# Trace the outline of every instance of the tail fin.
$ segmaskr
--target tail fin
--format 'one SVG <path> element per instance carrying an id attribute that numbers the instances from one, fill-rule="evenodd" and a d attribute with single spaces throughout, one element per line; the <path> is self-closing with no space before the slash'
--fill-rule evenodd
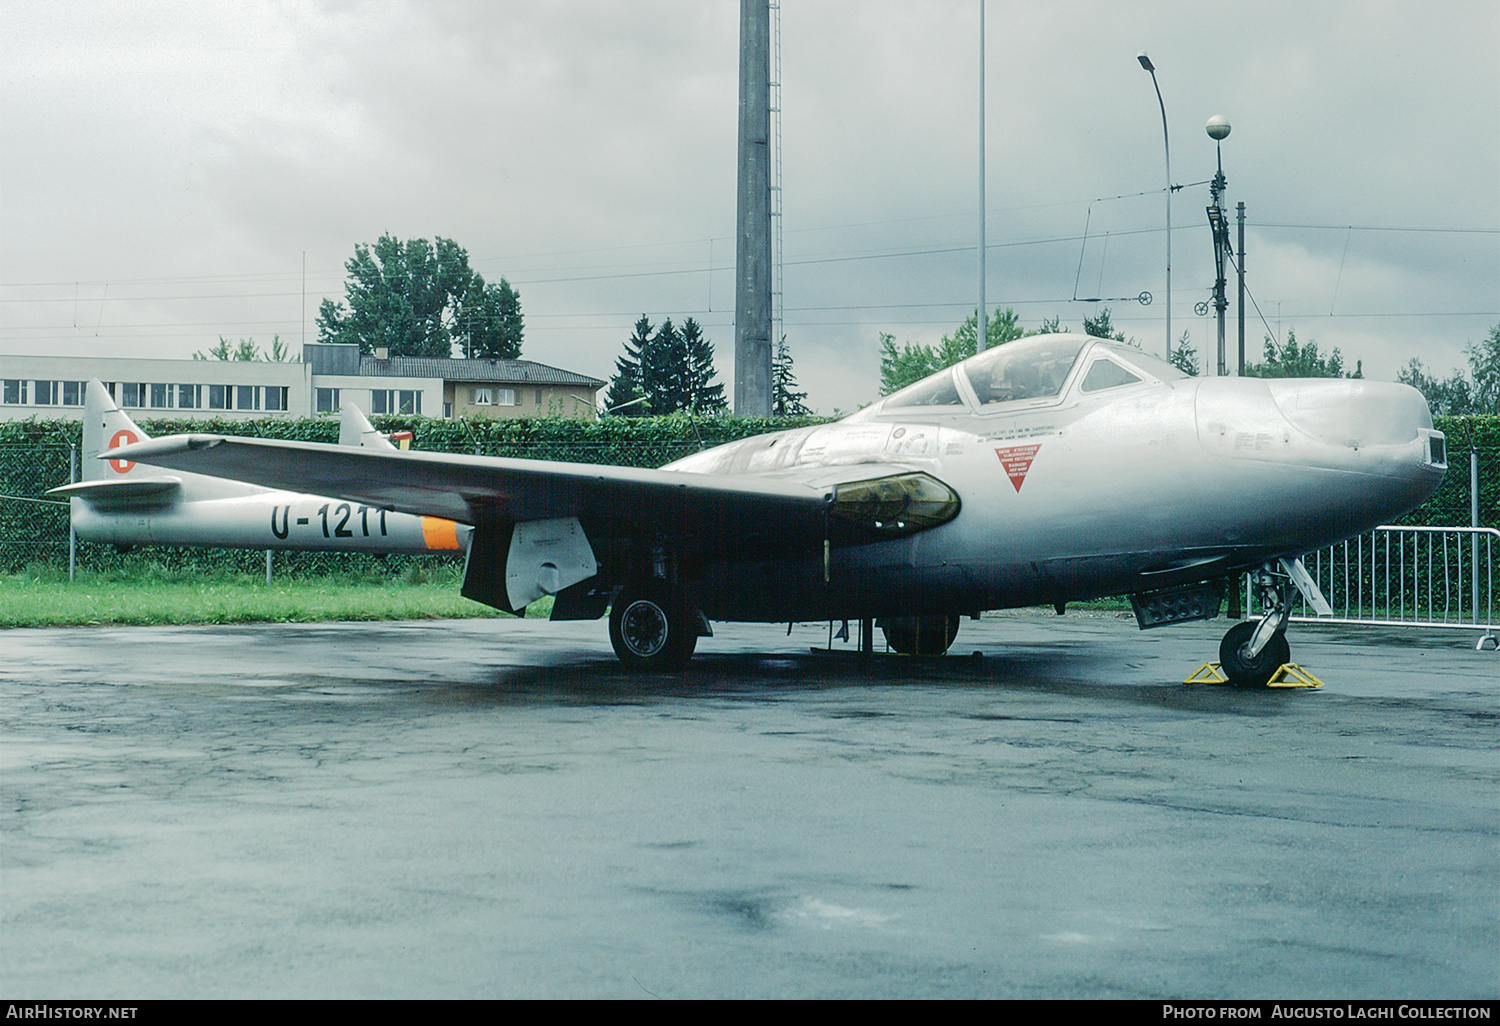
<path id="1" fill-rule="evenodd" d="M 395 450 L 395 446 L 369 422 L 362 412 L 356 406 L 345 404 L 341 410 L 341 418 L 339 444 L 344 446 L 365 447 L 384 450 Z"/>
<path id="2" fill-rule="evenodd" d="M 125 475 L 152 476 L 164 473 L 152 467 L 141 469 L 137 463 L 116 460 L 105 461 L 95 458 L 102 452 L 119 446 L 149 439 L 149 435 L 137 426 L 131 418 L 119 409 L 103 384 L 97 378 L 87 382 L 83 431 L 83 455 L 81 471 L 83 480 L 118 479 Z"/>

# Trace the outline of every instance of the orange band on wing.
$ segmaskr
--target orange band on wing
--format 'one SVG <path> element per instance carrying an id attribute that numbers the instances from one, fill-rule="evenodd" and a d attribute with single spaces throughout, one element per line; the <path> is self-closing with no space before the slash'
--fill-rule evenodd
<path id="1" fill-rule="evenodd" d="M 428 550 L 457 550 L 461 548 L 457 537 L 456 522 L 441 518 L 423 516 L 421 520 L 424 542 Z"/>

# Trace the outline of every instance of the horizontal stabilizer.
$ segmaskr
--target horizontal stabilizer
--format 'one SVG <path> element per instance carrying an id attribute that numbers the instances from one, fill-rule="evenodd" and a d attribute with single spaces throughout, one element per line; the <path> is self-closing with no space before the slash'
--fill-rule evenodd
<path id="1" fill-rule="evenodd" d="M 180 488 L 182 480 L 173 476 L 137 480 L 127 479 L 86 481 L 50 489 L 46 494 L 66 498 L 79 498 L 92 504 L 115 509 L 139 506 L 158 506 L 172 493 Z"/>

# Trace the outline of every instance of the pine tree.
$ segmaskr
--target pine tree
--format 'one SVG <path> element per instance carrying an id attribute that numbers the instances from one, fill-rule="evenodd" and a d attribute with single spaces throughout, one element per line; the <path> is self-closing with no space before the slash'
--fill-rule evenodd
<path id="1" fill-rule="evenodd" d="M 670 318 L 666 318 L 643 350 L 640 360 L 642 389 L 647 398 L 651 414 L 664 415 L 683 408 L 685 391 L 684 372 L 685 357 L 680 333 Z"/>
<path id="2" fill-rule="evenodd" d="M 772 370 L 773 400 L 772 409 L 774 417 L 807 416 L 813 411 L 805 405 L 806 392 L 795 391 L 797 383 L 793 369 L 793 362 L 784 333 L 778 341 L 773 357 Z"/>
<path id="3" fill-rule="evenodd" d="M 727 410 L 723 383 L 712 383 L 715 376 L 712 342 L 704 336 L 700 325 L 691 316 L 678 328 L 669 317 L 657 328 L 643 315 L 634 325 L 634 333 L 625 344 L 625 353 L 617 359 L 616 372 L 605 400 L 606 409 L 628 415 L 662 415 L 684 410 L 700 413 L 721 413 Z"/>
<path id="4" fill-rule="evenodd" d="M 680 345 L 683 356 L 683 407 L 697 413 L 712 414 L 726 412 L 727 406 L 723 383 L 711 383 L 715 375 L 713 343 L 704 336 L 701 327 L 693 318 L 688 317 L 679 332 Z"/>
<path id="5" fill-rule="evenodd" d="M 652 342 L 652 324 L 643 314 L 634 326 L 634 333 L 624 344 L 625 353 L 617 358 L 616 373 L 613 377 L 604 401 L 605 411 L 628 416 L 642 416 L 650 413 L 649 402 L 640 401 L 646 398 L 642 376 L 642 364 L 644 355 L 649 352 Z"/>

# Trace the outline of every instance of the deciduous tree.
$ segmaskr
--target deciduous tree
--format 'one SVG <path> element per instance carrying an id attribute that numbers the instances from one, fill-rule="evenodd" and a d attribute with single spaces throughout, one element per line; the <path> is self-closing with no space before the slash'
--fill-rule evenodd
<path id="1" fill-rule="evenodd" d="M 905 343 L 898 349 L 894 335 L 882 332 L 879 336 L 881 348 L 881 394 L 886 395 L 975 354 L 978 331 L 977 312 L 964 320 L 952 333 L 945 335 L 935 346 Z M 1059 330 L 1056 320 L 1045 322 L 1040 332 L 1028 332 L 1019 325 L 1019 317 L 1012 308 L 997 309 L 987 322 L 987 348 L 993 348 L 1028 334 Z"/>
<path id="2" fill-rule="evenodd" d="M 1354 372 L 1345 372 L 1341 351 L 1336 347 L 1325 357 L 1314 340 L 1302 346 L 1297 342 L 1294 330 L 1288 329 L 1286 344 L 1279 344 L 1267 335 L 1264 340 L 1264 362 L 1257 364 L 1246 364 L 1245 376 L 1268 378 L 1362 378 L 1362 361 L 1357 361 Z"/>
<path id="3" fill-rule="evenodd" d="M 1500 324 L 1496 324 L 1483 341 L 1470 344 L 1464 349 L 1469 363 L 1468 373 L 1456 367 L 1447 378 L 1440 379 L 1428 374 L 1421 358 L 1413 357 L 1398 375 L 1398 381 L 1415 387 L 1423 393 L 1434 415 L 1464 416 L 1490 414 L 1500 414 Z"/>
<path id="4" fill-rule="evenodd" d="M 269 353 L 262 353 L 253 339 L 241 339 L 237 344 L 233 344 L 223 336 L 219 336 L 219 343 L 206 351 L 194 352 L 193 359 L 202 360 L 283 362 L 293 362 L 288 345 L 280 339 L 279 334 L 274 336 Z"/>
<path id="5" fill-rule="evenodd" d="M 346 303 L 323 300 L 317 320 L 320 342 L 357 344 L 364 354 L 383 347 L 393 356 L 451 357 L 456 344 L 466 356 L 511 359 L 519 357 L 524 334 L 518 293 L 504 280 L 491 287 L 469 265 L 467 252 L 453 240 L 439 237 L 432 243 L 420 238 L 403 242 L 386 233 L 373 247 L 361 244 L 347 263 Z"/>

